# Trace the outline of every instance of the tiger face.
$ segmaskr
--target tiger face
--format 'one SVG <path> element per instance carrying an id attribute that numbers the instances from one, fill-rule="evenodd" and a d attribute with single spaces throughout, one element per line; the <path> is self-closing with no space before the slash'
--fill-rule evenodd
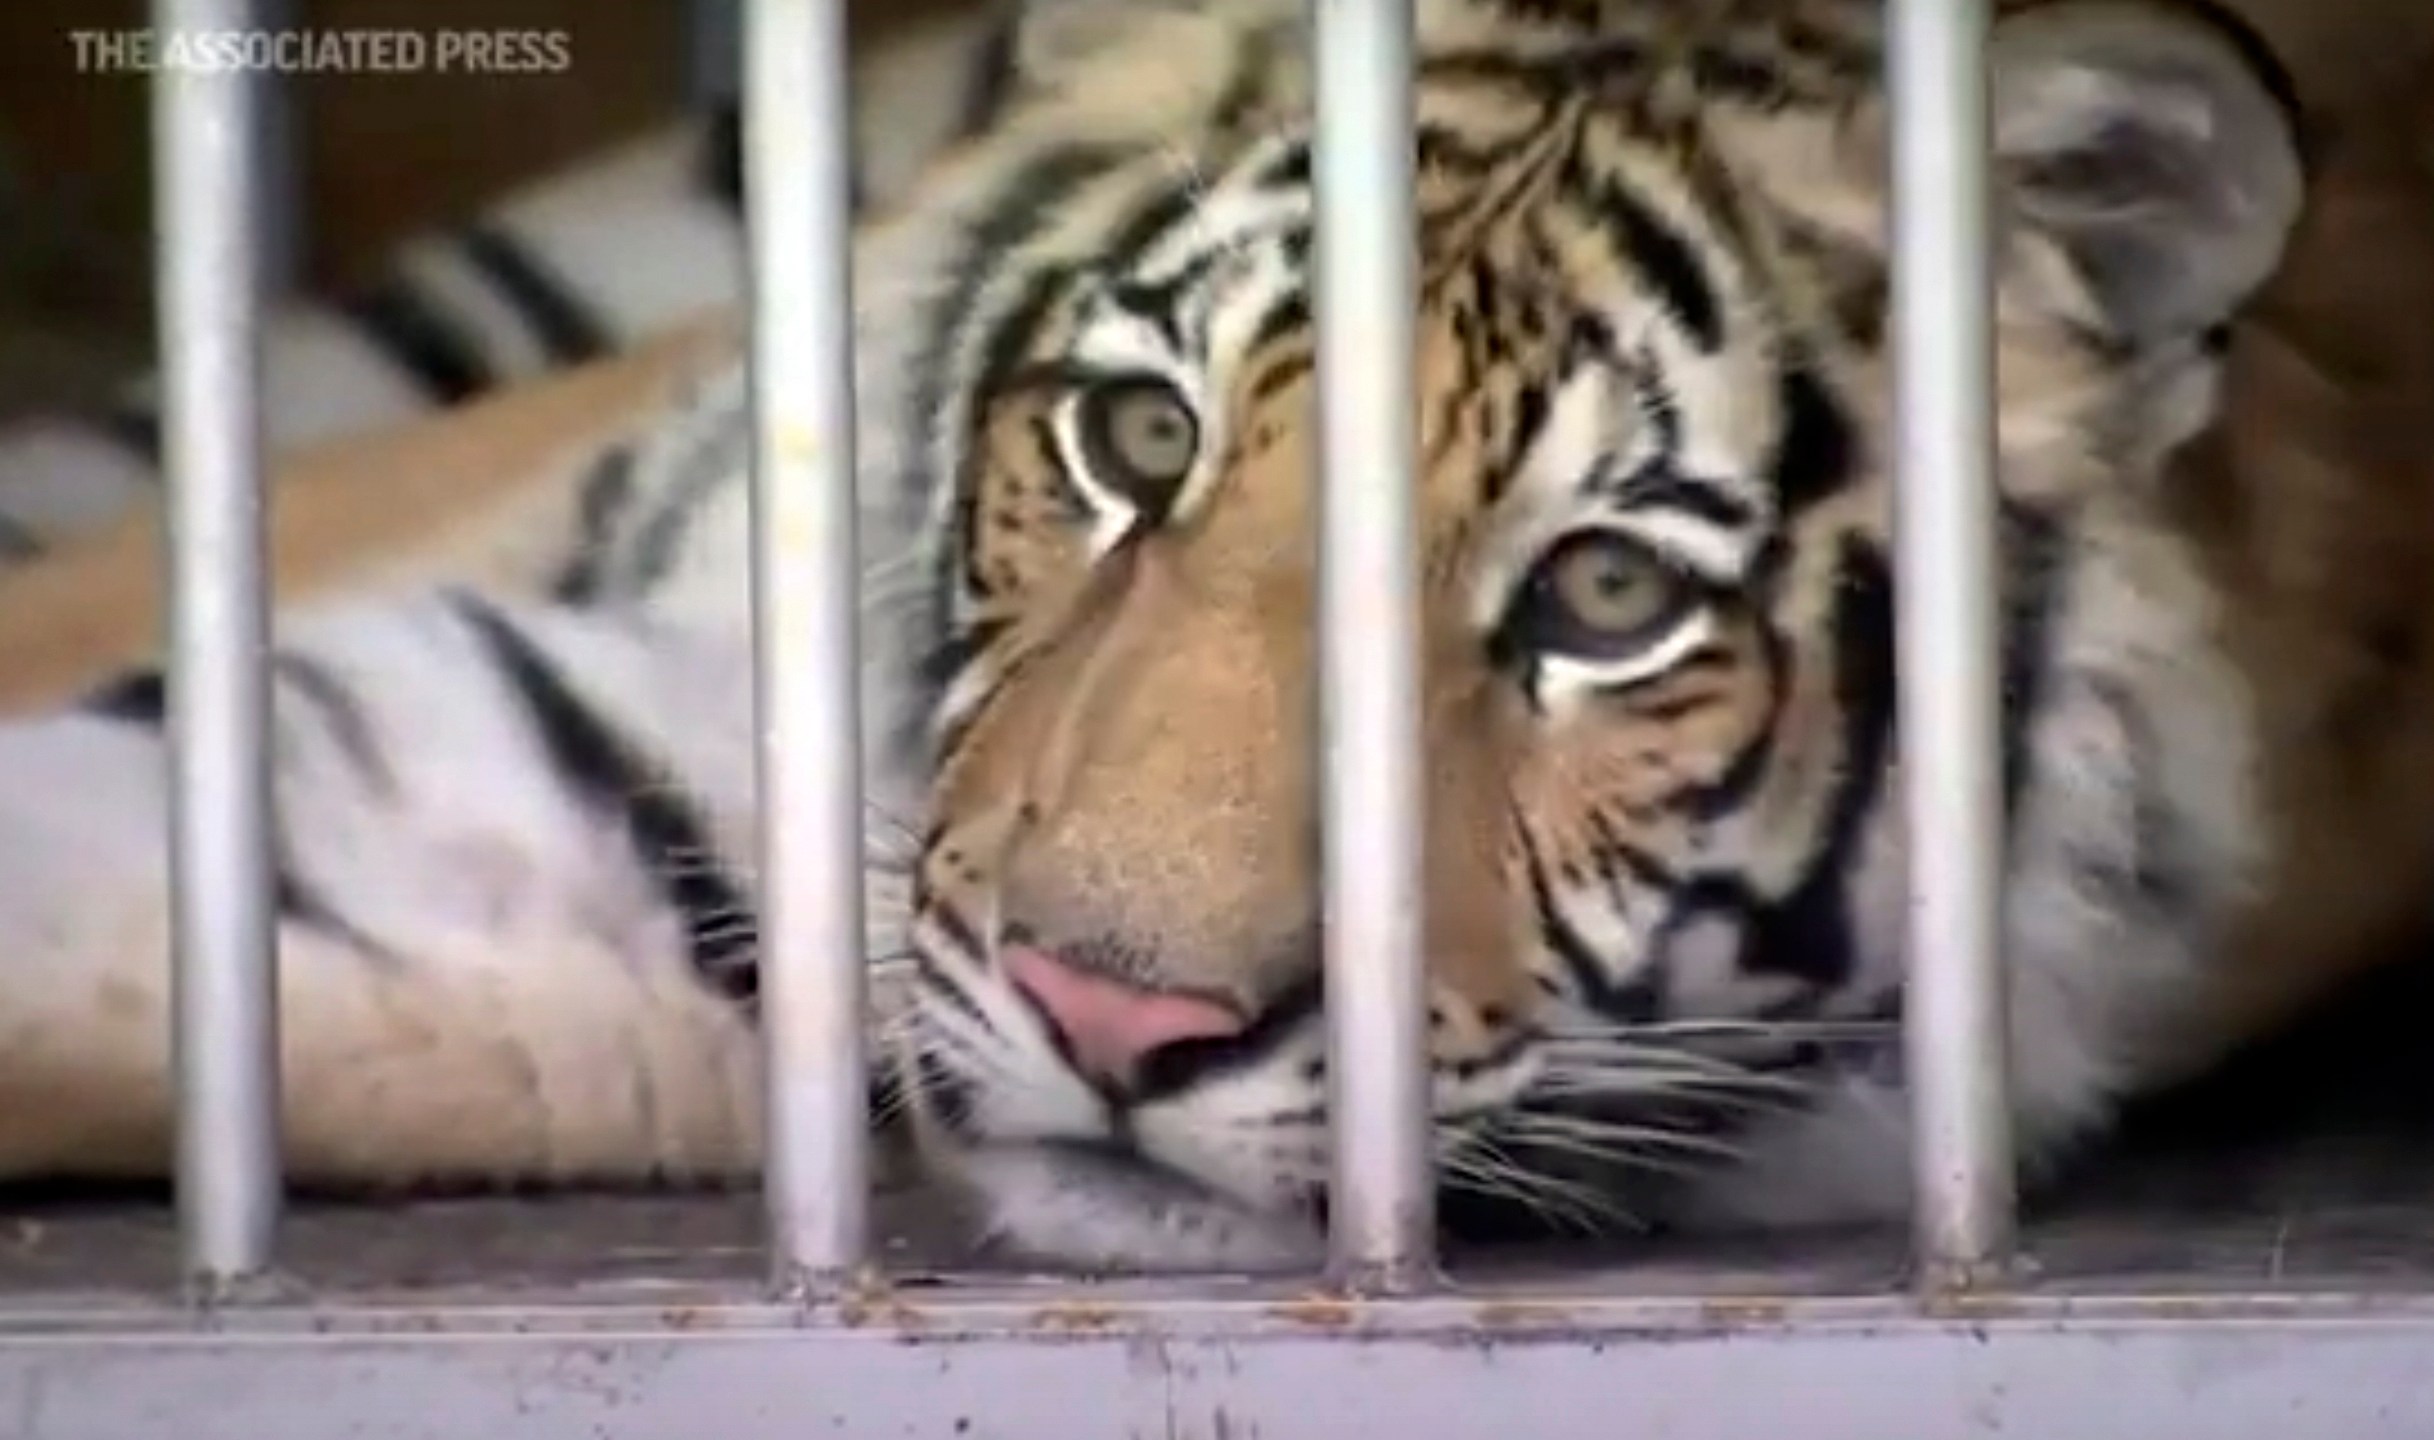
<path id="1" fill-rule="evenodd" d="M 1902 975 L 1885 336 L 1884 130 L 1873 7 L 1838 3 L 1672 4 L 1435 0 L 1420 7 L 1418 347 L 1429 1053 L 1447 1216 L 1602 1227 L 1683 1210 L 1830 1089 L 1885 1070 Z M 913 870 L 916 1010 L 893 1044 L 925 1155 L 979 1199 L 995 1232 L 1035 1255 L 1120 1266 L 1300 1264 L 1317 1254 L 1328 1160 L 1316 799 L 1311 127 L 1300 6 L 1231 0 L 1151 5 L 1061 0 L 1034 17 L 1032 100 L 942 182 L 933 209 L 962 270 L 907 343 L 928 369 L 899 399 L 928 504 L 924 621 L 935 662 L 897 678 L 928 745 L 928 828 Z M 2015 789 L 2065 791 L 2070 776 L 2043 762 L 2072 686 L 2024 687 L 2075 622 L 2046 562 L 2056 536 L 2139 522 L 2142 476 L 2207 414 L 2211 331 L 2271 265 L 2298 183 L 2285 119 L 2248 63 L 2210 27 L 2145 7 L 2074 2 L 2004 23 L 1998 48 L 2000 461 L 2013 540 Z"/>

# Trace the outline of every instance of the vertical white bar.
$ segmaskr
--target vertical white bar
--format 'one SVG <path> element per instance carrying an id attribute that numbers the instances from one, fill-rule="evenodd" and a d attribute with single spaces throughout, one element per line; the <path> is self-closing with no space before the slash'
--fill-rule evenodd
<path id="1" fill-rule="evenodd" d="M 267 624 L 259 371 L 262 241 L 253 204 L 261 194 L 259 73 L 162 69 L 153 82 L 157 275 L 162 345 L 168 506 L 174 1023 L 172 1045 L 177 1086 L 177 1192 L 186 1272 L 196 1285 L 215 1291 L 265 1269 L 271 1261 L 280 1204 L 276 964 L 269 864 Z M 244 29 L 257 22 L 252 0 L 154 0 L 159 32 Z"/>
<path id="2" fill-rule="evenodd" d="M 766 1198 L 775 1275 L 784 1289 L 838 1281 L 864 1260 L 867 1218 L 863 896 L 852 362 L 847 34 L 843 0 L 747 0 L 745 19 L 745 155 L 752 289 L 754 582 L 762 843 L 761 1019 L 766 1049 Z"/>
<path id="3" fill-rule="evenodd" d="M 2007 1260 L 2013 1239 L 2014 1187 L 2001 964 L 2002 835 L 1998 732 L 1999 668 L 1988 150 L 1987 0 L 1890 0 L 1886 46 L 1892 114 L 1899 715 L 1911 864 L 1906 1027 L 1916 1134 L 1914 1159 L 1919 1259 L 1929 1285 L 1973 1284 Z"/>
<path id="4" fill-rule="evenodd" d="M 1319 670 L 1326 988 L 1334 1171 L 1330 1207 L 1334 1263 L 1346 1281 L 1383 1289 L 1415 1283 L 1433 1268 L 1434 1192 L 1427 1069 L 1421 850 L 1423 832 L 1415 392 L 1417 252 L 1411 0 L 1313 0 L 1317 61 L 1317 372 L 1320 384 Z"/>

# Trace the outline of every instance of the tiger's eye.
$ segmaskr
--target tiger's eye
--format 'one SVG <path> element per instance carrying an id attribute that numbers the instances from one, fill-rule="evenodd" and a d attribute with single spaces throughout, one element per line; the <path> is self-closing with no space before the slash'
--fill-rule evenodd
<path id="1" fill-rule="evenodd" d="M 1549 576 L 1552 595 L 1580 627 L 1605 632 L 1635 631 L 1665 611 L 1671 590 L 1668 574 L 1636 545 L 1603 543 L 1580 545 L 1557 557 Z"/>
<path id="2" fill-rule="evenodd" d="M 1539 650 L 1609 658 L 1637 647 L 1676 619 L 1694 598 L 1693 588 L 1680 571 L 1640 543 L 1615 532 L 1589 532 L 1560 543 L 1539 562 L 1517 619 L 1524 632 L 1518 637 Z"/>
<path id="3" fill-rule="evenodd" d="M 1079 395 L 1077 416 L 1079 437 L 1094 478 L 1148 513 L 1162 513 L 1172 502 L 1198 457 L 1199 437 L 1198 419 L 1185 396 L 1165 381 L 1150 377 L 1129 377 L 1099 382 Z"/>

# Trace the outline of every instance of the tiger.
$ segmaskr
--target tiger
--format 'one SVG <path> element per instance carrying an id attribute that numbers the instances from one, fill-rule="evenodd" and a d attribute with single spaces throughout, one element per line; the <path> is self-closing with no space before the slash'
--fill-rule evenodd
<path id="1" fill-rule="evenodd" d="M 405 238 L 363 278 L 326 293 L 309 290 L 284 296 L 265 316 L 261 355 L 266 446 L 275 457 L 399 425 L 630 349 L 641 339 L 741 302 L 744 283 L 739 103 L 731 92 L 702 101 L 677 120 L 516 186 L 468 215 Z M 856 26 L 852 203 L 858 211 L 890 203 L 926 157 L 984 123 L 1003 88 L 1007 30 L 996 0 L 960 0 Z M 157 497 L 164 469 L 158 377 L 143 373 L 94 404 L 31 410 L 0 424 L 0 568 L 13 566 L 95 532 Z"/>
<path id="2" fill-rule="evenodd" d="M 1416 347 L 1428 1115 L 1445 1236 L 1785 1233 L 1898 1220 L 1910 1202 L 1896 588 L 1884 45 L 1880 0 L 1416 0 Z M 1297 1270 L 1325 1254 L 1329 1165 L 1313 724 L 1314 66 L 1298 0 L 1025 0 L 1007 105 L 855 233 L 854 365 L 872 1132 L 907 1183 L 953 1197 L 980 1249 L 1093 1271 Z M 2274 438 L 2240 335 L 2311 218 L 2308 128 L 2270 54 L 2219 14 L 2162 0 L 2046 0 L 2001 12 L 1991 31 L 2006 1056 L 2014 1162 L 2033 1191 L 2068 1173 L 2135 1098 L 2207 1069 L 2419 934 L 2434 855 L 2434 516 L 2419 465 L 2254 470 L 2222 437 Z M 379 566 L 282 606 L 271 664 L 283 1158 L 304 1191 L 746 1182 L 760 1163 L 748 364 L 732 345 L 522 484 L 564 499 L 480 576 L 438 559 Z M 142 664 L 0 728 L 0 1177 L 162 1177 L 171 1151 L 164 682 Z"/>

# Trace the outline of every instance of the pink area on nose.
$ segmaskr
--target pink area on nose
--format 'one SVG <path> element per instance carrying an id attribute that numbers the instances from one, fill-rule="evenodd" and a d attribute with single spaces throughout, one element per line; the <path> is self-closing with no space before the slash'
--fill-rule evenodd
<path id="1" fill-rule="evenodd" d="M 1043 948 L 1008 943 L 999 957 L 1011 982 L 1036 1005 L 1063 1040 L 1077 1068 L 1096 1078 L 1121 1079 L 1131 1076 L 1145 1056 L 1164 1047 L 1187 1040 L 1224 1038 L 1242 1033 L 1247 1023 L 1235 1009 L 1208 999 L 1149 990 L 1076 967 Z"/>

